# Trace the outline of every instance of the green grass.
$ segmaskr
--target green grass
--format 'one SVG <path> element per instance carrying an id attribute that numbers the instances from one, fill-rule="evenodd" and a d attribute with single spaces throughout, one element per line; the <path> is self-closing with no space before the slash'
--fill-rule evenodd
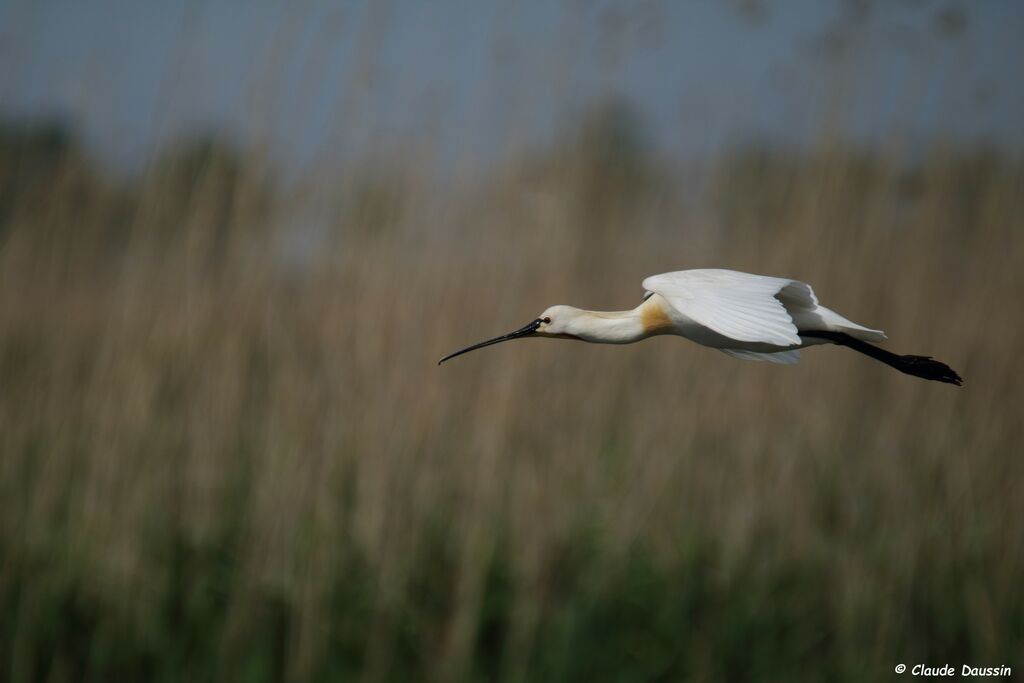
<path id="1" fill-rule="evenodd" d="M 458 601 L 451 541 L 439 535 L 424 546 L 404 595 L 379 601 L 380 581 L 365 561 L 354 558 L 335 568 L 324 593 L 316 656 L 301 676 L 310 680 L 347 680 L 365 673 L 377 637 L 385 640 L 389 651 L 374 663 L 376 675 L 389 680 L 416 680 L 443 672 L 463 680 L 491 680 L 509 675 L 521 680 L 636 681 L 669 680 L 881 680 L 898 661 L 985 661 L 1009 654 L 1012 643 L 1020 643 L 1023 608 L 1019 595 L 999 610 L 1000 618 L 990 625 L 1000 638 L 989 644 L 972 627 L 972 582 L 979 569 L 958 563 L 928 570 L 916 581 L 849 606 L 833 591 L 835 567 L 825 558 L 762 565 L 758 560 L 725 571 L 713 540 L 679 539 L 679 550 L 668 565 L 640 546 L 612 563 L 590 545 L 567 549 L 542 586 L 527 588 L 514 576 L 511 545 L 500 543 L 484 569 L 474 631 L 458 663 L 438 660 Z M 238 536 L 199 548 L 165 534 L 151 551 L 164 573 L 134 596 L 97 596 L 81 568 L 53 564 L 53 557 L 19 566 L 3 583 L 5 664 L 15 679 L 34 680 L 51 674 L 78 680 L 278 680 L 288 676 L 294 641 L 302 627 L 287 594 L 268 586 L 250 587 L 231 549 L 240 543 Z M 537 599 L 532 628 L 516 634 L 519 604 Z M 131 601 L 150 601 L 152 612 L 140 623 L 133 620 Z M 887 637 L 877 618 L 880 611 L 900 614 Z M 232 616 L 241 593 L 245 596 L 243 615 Z M 525 590 L 540 590 L 541 597 L 523 595 Z"/>
<path id="2" fill-rule="evenodd" d="M 945 149 L 904 164 L 837 143 L 799 156 L 759 150 L 717 159 L 706 192 L 687 200 L 670 191 L 680 179 L 631 145 L 628 168 L 606 173 L 601 144 L 625 154 L 599 126 L 583 139 L 507 166 L 439 196 L 426 169 L 396 161 L 349 169 L 334 192 L 322 247 L 300 269 L 278 257 L 306 197 L 282 192 L 246 153 L 205 143 L 167 157 L 140 179 L 111 181 L 60 136 L 17 136 L 0 147 L 0 673 L 4 680 L 611 680 L 888 680 L 897 662 L 1024 666 L 1022 443 L 1021 338 L 1024 166 L 1018 158 L 988 151 Z M 504 345 L 436 367 L 436 358 L 466 342 L 516 327 L 553 302 L 622 309 L 636 304 L 646 274 L 706 264 L 807 279 L 826 303 L 857 321 L 887 329 L 894 351 L 936 355 L 966 377 L 963 390 L 916 380 L 836 348 L 813 349 L 796 368 L 742 363 L 670 338 L 622 348 L 535 342 Z"/>

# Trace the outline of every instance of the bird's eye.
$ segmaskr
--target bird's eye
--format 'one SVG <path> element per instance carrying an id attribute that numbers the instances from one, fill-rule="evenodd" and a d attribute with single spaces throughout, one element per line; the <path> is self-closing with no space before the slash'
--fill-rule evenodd
<path id="1" fill-rule="evenodd" d="M 545 324 L 550 324 L 551 322 L 551 321 L 550 317 L 546 317 L 542 319 L 542 322 Z"/>

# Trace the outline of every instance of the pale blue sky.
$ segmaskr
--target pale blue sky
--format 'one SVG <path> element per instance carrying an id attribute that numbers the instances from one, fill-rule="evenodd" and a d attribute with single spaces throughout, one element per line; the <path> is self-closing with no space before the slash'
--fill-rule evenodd
<path id="1" fill-rule="evenodd" d="M 123 168 L 137 168 L 163 143 L 187 132 L 215 130 L 266 148 L 292 168 L 370 150 L 427 142 L 445 158 L 473 163 L 495 159 L 522 144 L 538 144 L 567 127 L 589 104 L 607 97 L 625 97 L 638 109 L 658 150 L 681 159 L 713 153 L 721 144 L 759 138 L 787 143 L 811 140 L 827 125 L 860 141 L 886 140 L 897 134 L 919 143 L 943 135 L 1020 147 L 1024 141 L 1024 2 L 1015 0 L 865 2 L 718 0 L 613 2 L 500 2 L 496 0 L 290 3 L 261 0 L 165 1 L 127 0 L 0 0 L 0 116 L 59 116 L 79 127 L 94 154 Z"/>

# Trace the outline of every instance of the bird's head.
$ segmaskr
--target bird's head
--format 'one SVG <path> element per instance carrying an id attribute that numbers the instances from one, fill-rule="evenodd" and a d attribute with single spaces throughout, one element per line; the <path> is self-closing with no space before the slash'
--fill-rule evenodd
<path id="1" fill-rule="evenodd" d="M 582 311 L 573 307 L 564 305 L 556 305 L 548 308 L 537 318 L 521 328 L 501 336 L 475 344 L 452 353 L 440 359 L 439 364 L 464 353 L 495 344 L 515 339 L 531 337 L 566 338 L 575 339 L 579 338 L 570 332 L 573 321 L 578 318 Z"/>
<path id="2" fill-rule="evenodd" d="M 546 309 L 538 319 L 540 324 L 536 332 L 537 336 L 556 338 L 568 338 L 577 339 L 576 335 L 572 333 L 574 323 L 584 312 L 580 309 L 565 305 L 555 305 Z"/>

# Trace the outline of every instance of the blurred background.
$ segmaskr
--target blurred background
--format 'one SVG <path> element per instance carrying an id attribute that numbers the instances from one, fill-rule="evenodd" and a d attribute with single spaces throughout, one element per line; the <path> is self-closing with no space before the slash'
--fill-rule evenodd
<path id="1" fill-rule="evenodd" d="M 7 680 L 711 681 L 890 680 L 897 663 L 1024 667 L 1024 439 L 1021 341 L 1024 337 L 1024 5 L 1014 0 L 579 2 L 181 2 L 0 0 L 0 678 Z M 639 304 L 645 275 L 694 267 L 723 267 L 807 280 L 836 311 L 888 333 L 893 351 L 934 355 L 964 375 L 964 389 L 917 380 L 841 348 L 813 349 L 796 368 L 742 362 L 671 337 L 623 347 L 541 342 L 506 344 L 436 367 L 440 355 L 520 326 L 555 302 L 615 311 Z"/>

